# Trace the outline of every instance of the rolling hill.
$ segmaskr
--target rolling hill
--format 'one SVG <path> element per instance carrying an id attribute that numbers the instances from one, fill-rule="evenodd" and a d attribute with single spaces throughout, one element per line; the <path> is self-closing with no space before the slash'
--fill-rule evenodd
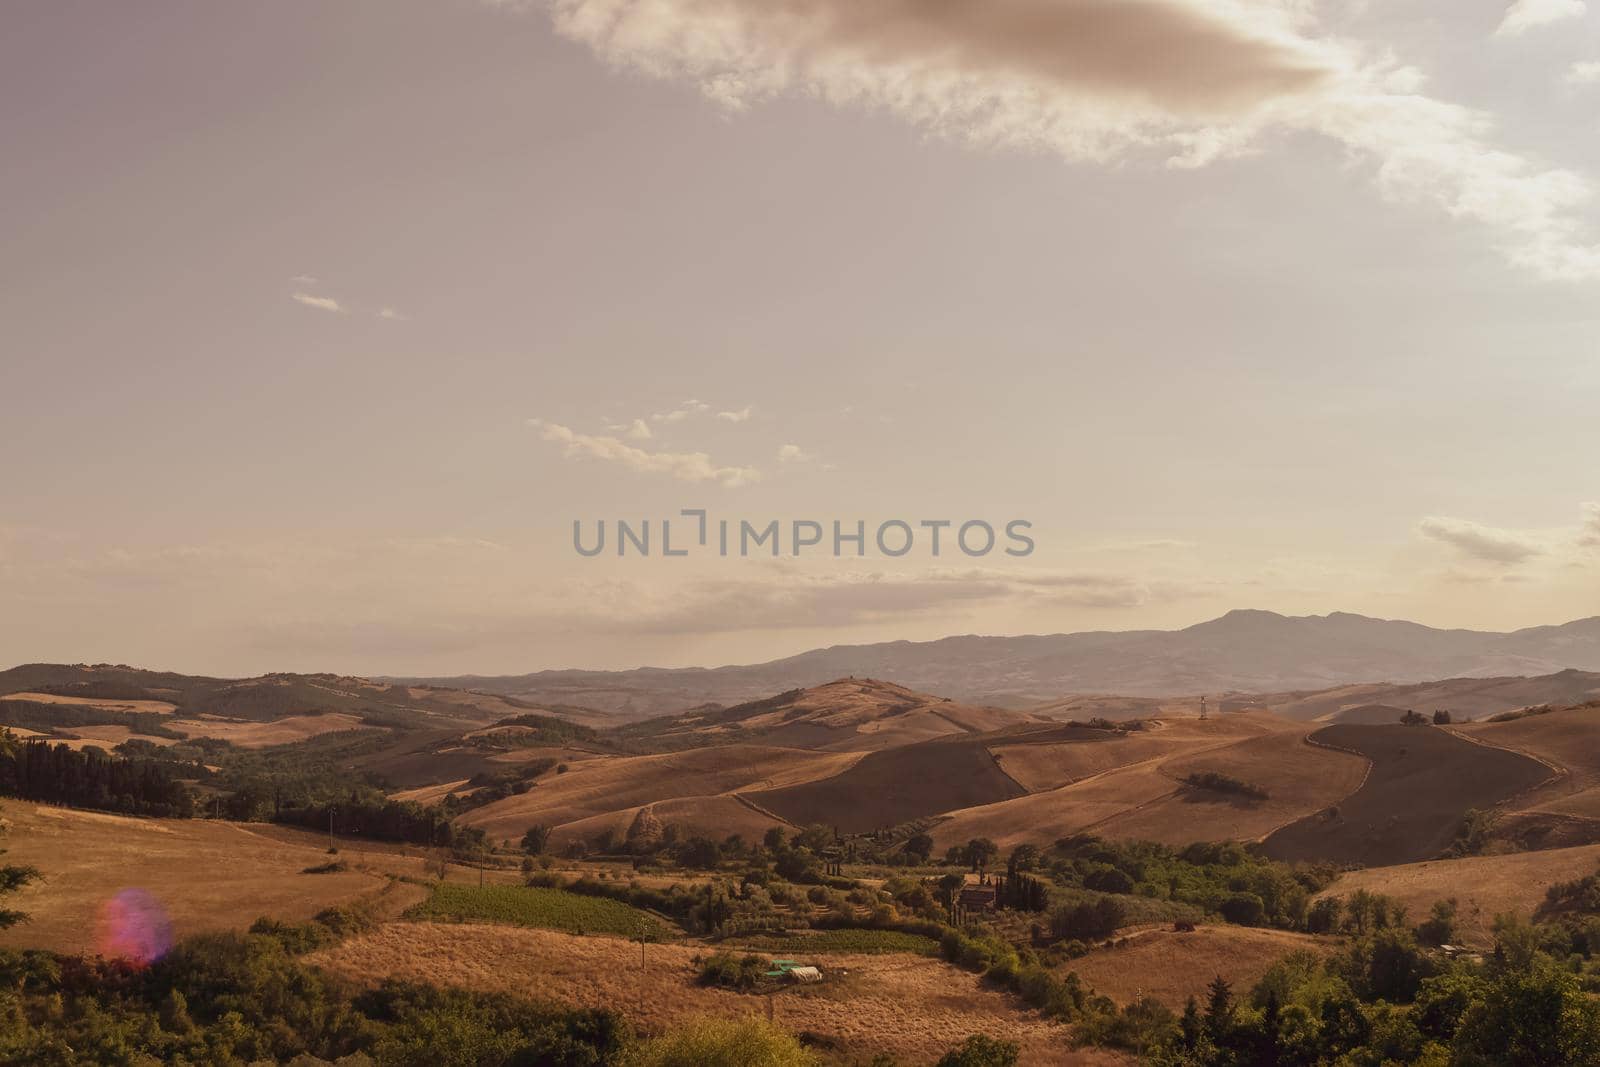
<path id="1" fill-rule="evenodd" d="M 798 689 L 728 708 L 697 709 L 683 714 L 650 720 L 617 731 L 616 737 L 632 742 L 666 749 L 738 742 L 830 751 L 871 751 L 934 739 L 954 733 L 979 733 L 1036 721 L 1031 715 L 1000 709 L 967 705 L 874 679 L 841 678 L 809 689 Z"/>

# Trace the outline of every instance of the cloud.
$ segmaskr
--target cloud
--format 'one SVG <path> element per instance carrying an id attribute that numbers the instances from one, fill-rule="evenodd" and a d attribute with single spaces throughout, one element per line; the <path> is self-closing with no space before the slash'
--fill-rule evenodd
<path id="1" fill-rule="evenodd" d="M 407 317 L 399 312 L 394 307 L 384 306 L 374 314 L 379 319 L 394 321 L 404 321 Z"/>
<path id="2" fill-rule="evenodd" d="M 1568 69 L 1564 77 L 1565 83 L 1575 86 L 1583 86 L 1600 84 L 1600 60 L 1576 61 Z"/>
<path id="3" fill-rule="evenodd" d="M 1500 565 L 1514 565 L 1545 554 L 1546 546 L 1537 536 L 1524 532 L 1491 528 L 1467 520 L 1439 517 L 1431 517 L 1421 520 L 1416 529 L 1421 536 L 1450 546 L 1472 559 Z"/>
<path id="4" fill-rule="evenodd" d="M 709 410 L 709 405 L 697 400 L 691 399 L 671 411 L 654 414 L 650 416 L 652 421 L 668 423 L 680 422 L 692 416 L 701 414 Z"/>
<path id="5" fill-rule="evenodd" d="M 1586 13 L 1586 3 L 1582 0 L 1516 0 L 1507 11 L 1495 34 L 1501 36 L 1518 36 L 1530 29 L 1573 18 L 1580 18 Z"/>
<path id="6" fill-rule="evenodd" d="M 662 474 L 685 482 L 714 482 L 730 489 L 760 480 L 761 474 L 756 468 L 716 466 L 706 453 L 651 452 L 630 445 L 615 437 L 580 434 L 565 426 L 532 419 L 529 424 L 539 429 L 544 440 L 562 445 L 567 458 L 587 457 L 618 464 L 639 473 Z"/>
<path id="7" fill-rule="evenodd" d="M 1580 546 L 1586 548 L 1600 548 L 1600 503 L 1590 502 L 1582 505 L 1583 520 L 1580 525 L 1578 540 Z"/>
<path id="8" fill-rule="evenodd" d="M 841 106 L 889 113 L 937 135 L 978 148 L 1049 152 L 1073 161 L 1113 162 L 1137 154 L 1158 153 L 1173 167 L 1195 167 L 1254 150 L 1269 134 L 1308 131 L 1334 139 L 1369 168 L 1382 195 L 1423 204 L 1488 228 L 1508 261 L 1548 279 L 1600 279 L 1600 249 L 1585 242 L 1580 211 L 1594 196 L 1588 179 L 1494 145 L 1487 114 L 1426 95 L 1420 73 L 1399 63 L 1386 50 L 1320 34 L 1306 0 L 987 0 L 983 3 L 932 3 L 925 0 L 551 0 L 556 29 L 615 65 L 658 77 L 690 81 L 725 108 L 736 112 L 782 94 L 807 95 Z M 1518 22 L 1576 0 L 1520 0 Z"/>
<path id="9" fill-rule="evenodd" d="M 794 444 L 783 444 L 777 451 L 777 459 L 782 463 L 804 463 L 813 461 L 816 457 Z"/>
<path id="10" fill-rule="evenodd" d="M 299 285 L 314 286 L 319 284 L 319 278 L 308 274 L 299 274 L 292 277 L 290 280 Z"/>
<path id="11" fill-rule="evenodd" d="M 716 414 L 717 419 L 734 423 L 742 423 L 748 421 L 752 416 L 752 409 L 749 405 L 736 411 L 721 411 Z"/>
<path id="12" fill-rule="evenodd" d="M 649 426 L 641 419 L 635 419 L 627 427 L 626 434 L 630 439 L 639 440 L 650 439 L 653 435 Z"/>
<path id="13" fill-rule="evenodd" d="M 302 292 L 296 292 L 291 295 L 293 300 L 305 306 L 329 312 L 341 313 L 345 310 L 338 301 L 332 298 L 316 296 Z"/>

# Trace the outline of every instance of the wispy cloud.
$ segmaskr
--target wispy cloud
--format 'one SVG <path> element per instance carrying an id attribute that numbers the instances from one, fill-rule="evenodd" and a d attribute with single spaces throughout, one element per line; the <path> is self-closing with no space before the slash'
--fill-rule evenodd
<path id="1" fill-rule="evenodd" d="M 290 280 L 296 284 L 306 286 L 314 286 L 320 284 L 318 277 L 307 274 L 296 274 Z"/>
<path id="2" fill-rule="evenodd" d="M 633 446 L 614 436 L 581 434 L 563 425 L 532 418 L 528 424 L 539 429 L 543 439 L 561 445 L 567 458 L 586 457 L 614 463 L 639 473 L 662 474 L 685 482 L 713 482 L 732 489 L 760 480 L 760 471 L 752 467 L 718 466 L 703 452 L 652 452 Z"/>
<path id="3" fill-rule="evenodd" d="M 342 313 L 345 309 L 336 299 L 314 295 L 302 292 L 296 292 L 291 295 L 293 300 L 305 306 L 329 312 Z"/>
<path id="4" fill-rule="evenodd" d="M 1565 82 L 1570 85 L 1581 86 L 1600 84 L 1600 60 L 1576 61 L 1569 67 L 1564 77 Z"/>
<path id="5" fill-rule="evenodd" d="M 710 405 L 691 398 L 676 408 L 666 412 L 655 413 L 650 416 L 652 421 L 663 423 L 674 423 L 681 422 L 693 416 L 705 413 L 710 410 Z"/>
<path id="6" fill-rule="evenodd" d="M 815 456 L 795 444 L 784 444 L 779 447 L 776 455 L 779 462 L 789 464 L 806 463 L 814 460 Z"/>
<path id="7" fill-rule="evenodd" d="M 383 320 L 396 321 L 404 321 L 407 317 L 394 308 L 389 306 L 384 306 L 375 313 L 375 317 Z"/>
<path id="8" fill-rule="evenodd" d="M 995 0 L 966 4 L 895 0 L 552 0 L 556 29 L 614 63 L 656 77 L 692 80 L 709 97 L 734 112 L 786 93 L 804 93 L 837 105 L 881 110 L 973 147 L 1052 152 L 1070 160 L 1111 162 L 1139 152 L 1162 152 L 1173 166 L 1192 167 L 1253 150 L 1273 131 L 1309 131 L 1332 138 L 1370 165 L 1379 191 L 1394 199 L 1431 205 L 1458 219 L 1484 225 L 1509 261 L 1549 279 L 1600 279 L 1600 249 L 1586 242 L 1581 211 L 1595 195 L 1589 179 L 1494 144 L 1488 114 L 1427 95 L 1421 73 L 1396 61 L 1389 51 L 1323 33 L 1305 0 Z M 1570 16 L 1579 0 L 1521 0 L 1506 17 L 1514 27 Z"/>
<path id="9" fill-rule="evenodd" d="M 1575 18 L 1580 18 L 1586 13 L 1586 3 L 1582 0 L 1516 0 L 1507 11 L 1495 34 L 1502 36 L 1517 36 L 1531 29 Z"/>
<path id="10" fill-rule="evenodd" d="M 1580 528 L 1578 540 L 1580 545 L 1585 548 L 1600 548 L 1600 502 L 1590 502 L 1582 505 L 1583 518 Z"/>
<path id="11" fill-rule="evenodd" d="M 1419 522 L 1416 530 L 1421 536 L 1451 546 L 1471 559 L 1502 565 L 1518 564 L 1545 553 L 1547 549 L 1541 538 L 1528 532 L 1493 528 L 1466 520 L 1442 517 L 1428 517 Z"/>
<path id="12" fill-rule="evenodd" d="M 742 423 L 748 421 L 752 416 L 752 407 L 746 406 L 736 411 L 719 411 L 716 415 L 717 419 L 733 423 Z"/>

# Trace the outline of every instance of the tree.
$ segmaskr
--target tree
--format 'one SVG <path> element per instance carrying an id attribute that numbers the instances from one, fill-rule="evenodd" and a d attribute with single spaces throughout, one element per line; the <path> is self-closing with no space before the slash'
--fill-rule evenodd
<path id="1" fill-rule="evenodd" d="M 925 863 L 933 852 L 934 844 L 933 838 L 925 833 L 918 833 L 908 838 L 903 847 L 905 852 L 918 858 L 919 861 Z"/>
<path id="2" fill-rule="evenodd" d="M 526 831 L 521 840 L 521 850 L 530 856 L 542 854 L 546 849 L 551 831 L 551 827 L 541 824 L 536 824 Z"/>
<path id="3" fill-rule="evenodd" d="M 1216 1044 L 1223 1045 L 1232 1033 L 1236 1008 L 1232 996 L 1231 984 L 1219 974 L 1207 987 L 1207 1006 L 1204 1019 L 1204 1030 L 1207 1037 Z"/>
<path id="4" fill-rule="evenodd" d="M 31 866 L 5 865 L 0 867 L 0 895 L 16 892 L 41 877 L 39 871 Z M 7 909 L 0 909 L 0 929 L 11 927 L 27 919 L 26 913 Z M 5 855 L 6 849 L 0 849 L 0 856 Z"/>
<path id="5" fill-rule="evenodd" d="M 1430 918 L 1419 925 L 1416 932 L 1418 940 L 1427 945 L 1436 947 L 1453 941 L 1456 935 L 1456 922 L 1458 906 L 1455 897 L 1445 900 L 1435 901 L 1432 906 Z"/>
<path id="6" fill-rule="evenodd" d="M 970 840 L 966 847 L 966 858 L 973 871 L 982 871 L 992 862 L 999 852 L 999 847 L 993 840 L 986 838 L 978 838 Z"/>
<path id="7" fill-rule="evenodd" d="M 962 875 L 951 873 L 941 877 L 938 882 L 938 894 L 941 901 L 949 911 L 953 914 L 955 902 L 960 889 L 965 883 L 965 879 Z"/>
<path id="8" fill-rule="evenodd" d="M 1453 717 L 1450 711 L 1442 709 L 1433 711 L 1432 720 L 1435 725 L 1450 725 L 1453 721 Z"/>
<path id="9" fill-rule="evenodd" d="M 1038 866 L 1041 854 L 1039 846 L 1028 843 L 1017 845 L 1013 850 L 1009 860 L 1009 866 L 1014 870 L 1030 870 Z"/>
<path id="10" fill-rule="evenodd" d="M 678 862 L 686 867 L 704 870 L 713 870 L 721 863 L 721 847 L 714 841 L 706 837 L 696 835 L 680 847 L 677 853 Z"/>

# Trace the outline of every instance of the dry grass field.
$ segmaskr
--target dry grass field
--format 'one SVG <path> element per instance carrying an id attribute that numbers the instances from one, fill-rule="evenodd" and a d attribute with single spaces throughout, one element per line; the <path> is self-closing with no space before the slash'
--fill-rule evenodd
<path id="1" fill-rule="evenodd" d="M 1452 732 L 1432 727 L 1334 725 L 1313 732 L 1312 741 L 1359 752 L 1372 761 L 1372 768 L 1361 788 L 1338 804 L 1336 810 L 1311 816 L 1270 835 L 1264 843 L 1265 852 L 1273 858 L 1319 860 L 1375 866 L 1414 862 L 1435 857 L 1448 847 L 1469 808 L 1487 810 L 1528 791 L 1551 778 L 1553 770 L 1544 763 L 1510 751 L 1468 741 Z"/>
<path id="2" fill-rule="evenodd" d="M 1306 744 L 1301 730 L 1276 732 L 1196 754 L 1179 754 L 1161 764 L 1162 773 L 1177 782 L 1192 773 L 1211 771 L 1224 774 L 1268 791 L 1268 797 L 1262 800 L 1186 787 L 1167 797 L 1113 819 L 1100 832 L 1109 837 L 1150 839 L 1177 846 L 1196 839 L 1249 841 L 1263 838 L 1277 829 L 1335 803 L 1361 787 L 1369 764 L 1359 756 Z"/>
<path id="3" fill-rule="evenodd" d="M 998 740 L 990 743 L 990 751 L 1005 772 L 1031 793 L 1058 788 L 1109 770 L 1173 753 L 1185 745 L 1184 739 L 1163 735 L 1162 731 L 1149 730 L 1125 734 L 1083 731 L 1100 736 L 1055 741 L 1035 740 Z"/>
<path id="4" fill-rule="evenodd" d="M 746 842 L 759 841 L 768 829 L 777 826 L 791 832 L 797 827 L 774 814 L 765 812 L 735 795 L 676 798 L 634 808 L 624 809 L 570 822 L 555 829 L 550 836 L 550 849 L 558 851 L 570 841 L 591 840 L 608 830 L 624 835 L 639 812 L 646 807 L 664 825 L 675 825 L 690 833 L 704 834 L 719 841 L 732 834 L 741 835 Z"/>
<path id="5" fill-rule="evenodd" d="M 526 995 L 532 990 L 570 1005 L 616 1007 L 645 1030 L 656 1031 L 693 1016 L 765 1013 L 767 1000 L 697 985 L 694 960 L 706 950 L 686 945 L 652 945 L 644 950 L 645 969 L 641 972 L 639 944 L 619 939 L 573 936 L 548 930 L 469 925 L 394 923 L 309 957 L 310 961 L 360 982 L 373 982 L 390 976 Z M 1068 1029 L 1044 1019 L 1012 997 L 983 986 L 976 976 L 929 958 L 907 955 L 832 955 L 822 962 L 829 979 L 819 986 L 787 990 L 770 998 L 775 1020 L 793 1031 L 807 1031 L 835 1038 L 846 1052 L 864 1058 L 882 1051 L 919 1063 L 931 1062 L 974 1032 L 1016 1040 L 1024 1047 L 1024 1065 L 1104 1065 L 1130 1063 L 1131 1059 L 1098 1050 L 1070 1051 Z"/>
<path id="6" fill-rule="evenodd" d="M 1190 995 L 1204 1003 L 1206 985 L 1219 975 L 1231 982 L 1237 995 L 1244 996 L 1275 962 L 1292 952 L 1303 950 L 1325 955 L 1334 951 L 1335 941 L 1285 931 L 1209 924 L 1188 933 L 1162 929 L 1133 934 L 1124 945 L 1101 948 L 1062 967 L 1074 971 L 1091 987 L 1122 1005 L 1141 997 L 1158 999 L 1177 1012 Z"/>
<path id="7" fill-rule="evenodd" d="M 1072 832 L 1088 831 L 1114 838 L 1141 838 L 1176 844 L 1238 836 L 1256 838 L 1355 788 L 1360 779 L 1361 760 L 1303 751 L 1304 725 L 1267 714 L 1249 713 L 1198 719 L 1161 720 L 1123 740 L 1069 745 L 1090 753 L 1104 749 L 1111 759 L 1117 745 L 1139 746 L 1154 755 L 1090 775 L 1064 786 L 1001 802 L 954 811 L 931 830 L 939 850 L 978 837 L 990 837 L 1006 849 L 1025 842 L 1046 843 Z M 1248 780 L 1261 779 L 1273 795 L 1265 802 L 1201 795 L 1180 783 L 1181 774 L 1203 769 L 1219 770 Z M 1003 746 L 1008 762 L 1034 760 L 1034 776 L 1042 774 L 1035 757 L 1019 751 L 1027 746 Z"/>
<path id="8" fill-rule="evenodd" d="M 94 952 L 96 909 L 124 888 L 143 888 L 164 905 L 179 937 L 206 930 L 245 927 L 261 915 L 304 920 L 332 904 L 383 889 L 387 879 L 357 871 L 310 875 L 300 872 L 329 858 L 319 847 L 260 835 L 241 825 L 205 820 L 139 819 L 10 801 L 0 811 L 10 827 L 3 840 L 8 862 L 36 866 L 45 878 L 8 899 L 7 905 L 30 914 L 29 922 L 0 932 L 0 946 L 41 947 L 67 953 Z"/>
<path id="9" fill-rule="evenodd" d="M 127 727 L 111 725 L 60 727 L 58 733 L 50 734 L 13 728 L 12 733 L 20 739 L 46 740 L 53 744 L 62 744 L 76 751 L 86 747 L 97 747 L 110 751 L 118 745 L 135 738 L 160 746 L 178 744 L 174 739 L 137 734 Z"/>
<path id="10" fill-rule="evenodd" d="M 1456 898 L 1463 942 L 1479 946 L 1491 945 L 1493 916 L 1510 910 L 1529 916 L 1543 903 L 1548 886 L 1592 874 L 1600 862 L 1600 844 L 1574 848 L 1437 860 L 1346 873 L 1324 895 L 1347 896 L 1358 888 L 1391 896 L 1407 906 L 1414 922 L 1423 918 L 1436 900 Z"/>
<path id="11" fill-rule="evenodd" d="M 153 700 L 115 700 L 31 692 L 5 693 L 5 698 L 48 704 L 85 706 L 113 712 L 139 712 L 157 714 L 170 714 L 176 710 L 174 705 L 168 702 Z"/>
<path id="12" fill-rule="evenodd" d="M 292 716 L 267 722 L 205 717 L 190 719 L 173 719 L 166 726 L 188 737 L 205 737 L 223 740 L 242 748 L 256 748 L 298 742 L 326 733 L 357 729 L 374 729 L 363 725 L 358 716 L 342 713 Z"/>
<path id="13" fill-rule="evenodd" d="M 673 800 L 720 797 L 744 790 L 781 787 L 839 773 L 862 757 L 859 753 L 823 753 L 747 745 L 729 745 L 650 756 L 596 758 L 572 765 L 567 773 L 545 777 L 529 792 L 501 800 L 467 813 L 460 821 L 467 826 L 481 826 L 493 840 L 517 839 L 534 823 L 556 827 Z"/>

